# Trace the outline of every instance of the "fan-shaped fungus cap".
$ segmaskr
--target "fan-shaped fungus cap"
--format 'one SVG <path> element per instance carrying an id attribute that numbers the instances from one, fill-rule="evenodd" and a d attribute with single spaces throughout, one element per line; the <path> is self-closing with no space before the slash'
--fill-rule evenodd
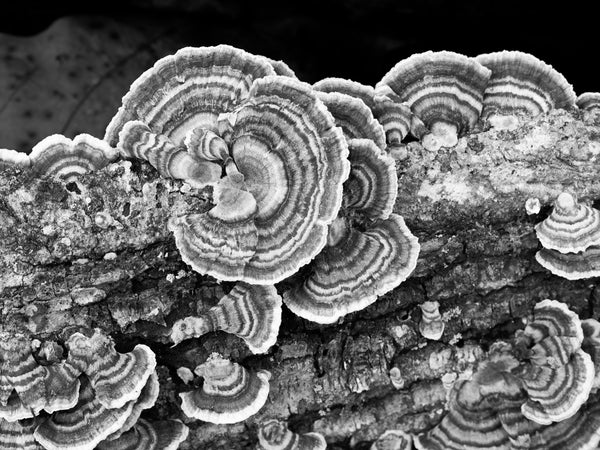
<path id="1" fill-rule="evenodd" d="M 274 69 L 276 75 L 284 76 L 292 78 L 297 79 L 295 72 L 283 61 L 270 59 L 272 58 L 264 57 L 268 62 Z"/>
<path id="2" fill-rule="evenodd" d="M 394 101 L 385 95 L 377 95 L 374 99 L 373 113 L 375 117 L 382 126 L 384 130 L 386 138 L 386 142 L 388 146 L 396 146 L 407 137 L 411 129 L 411 123 L 413 115 L 408 104 L 400 103 Z"/>
<path id="3" fill-rule="evenodd" d="M 382 150 L 386 148 L 386 140 L 384 128 L 373 116 L 372 112 L 364 102 L 358 98 L 337 92 L 326 93 L 322 92 L 318 92 L 318 97 L 325 105 L 334 118 L 336 125 L 342 128 L 344 135 L 348 141 L 355 139 L 368 139 L 372 141 Z"/>
<path id="4" fill-rule="evenodd" d="M 327 247 L 316 257 L 311 266 L 312 272 L 303 284 L 284 293 L 284 301 L 290 310 L 299 316 L 318 323 L 332 323 L 344 315 L 360 310 L 371 304 L 380 296 L 394 288 L 407 279 L 415 268 L 420 247 L 417 239 L 406 226 L 402 217 L 392 213 L 389 218 L 378 222 L 364 232 L 351 228 L 345 232 L 335 245 Z"/>
<path id="5" fill-rule="evenodd" d="M 222 170 L 219 165 L 209 161 L 201 160 L 195 157 L 182 145 L 177 145 L 166 136 L 153 133 L 147 125 L 139 121 L 131 121 L 124 125 L 119 135 L 118 149 L 126 157 L 143 159 L 147 161 L 164 177 L 187 180 L 196 185 L 201 186 L 215 183 L 220 178 Z"/>
<path id="6" fill-rule="evenodd" d="M 107 437 L 106 440 L 109 441 L 117 439 L 124 433 L 131 429 L 135 425 L 143 411 L 154 406 L 158 397 L 160 387 L 157 374 L 154 371 L 149 378 L 137 399 L 132 400 L 133 404 L 131 413 L 121 428 Z"/>
<path id="7" fill-rule="evenodd" d="M 422 313 L 421 321 L 419 323 L 419 330 L 422 336 L 431 340 L 439 340 L 443 333 L 445 326 L 444 322 L 439 311 L 439 303 L 436 301 L 427 301 L 419 305 L 421 309 Z"/>
<path id="8" fill-rule="evenodd" d="M 72 140 L 61 135 L 57 134 L 45 138 L 34 146 L 29 156 L 31 163 L 31 168 L 38 177 L 57 177 L 69 182 L 73 181 L 80 175 L 101 169 L 117 158 L 119 152 L 103 141 L 86 134 L 80 134 Z"/>
<path id="9" fill-rule="evenodd" d="M 162 134 L 169 138 L 176 144 L 181 144 L 185 136 L 191 129 L 202 127 L 216 131 L 219 114 L 231 111 L 247 98 L 253 81 L 268 75 L 275 75 L 275 71 L 266 58 L 250 54 L 242 50 L 225 45 L 219 45 L 214 47 L 184 48 L 175 53 L 159 60 L 133 83 L 129 91 L 123 98 L 123 103 L 107 128 L 104 139 L 115 146 L 120 132 L 126 123 L 133 120 L 139 120 L 148 125 L 154 133 Z"/>
<path id="10" fill-rule="evenodd" d="M 488 118 L 492 124 L 502 122 L 502 117 L 523 115 L 530 118 L 557 108 L 571 109 L 575 104 L 576 97 L 572 87 L 562 75 L 549 65 L 530 54 L 517 51 L 502 51 L 493 53 L 479 55 L 474 60 L 491 70 L 492 74 L 484 94 L 484 105 L 482 117 Z"/>
<path id="11" fill-rule="evenodd" d="M 130 430 L 123 434 L 118 439 L 102 441 L 96 448 L 98 450 L 176 450 L 182 442 L 186 440 L 189 432 L 189 428 L 178 420 L 155 421 L 151 422 L 141 418 Z"/>
<path id="12" fill-rule="evenodd" d="M 391 90 L 400 102 L 406 102 L 417 117 L 426 125 L 430 133 L 422 138 L 423 146 L 429 150 L 434 151 L 442 147 L 451 147 L 456 145 L 458 137 L 469 132 L 478 120 L 483 106 L 483 93 L 492 72 L 474 60 L 453 52 L 442 51 L 440 52 L 427 52 L 413 55 L 401 61 L 388 72 L 376 86 L 376 92 L 387 96 Z"/>
<path id="13" fill-rule="evenodd" d="M 27 168 L 31 165 L 31 161 L 28 154 L 23 153 L 8 149 L 4 149 L 0 148 L 0 170 L 10 167 L 17 168 Z"/>
<path id="14" fill-rule="evenodd" d="M 233 334 L 242 338 L 253 353 L 265 353 L 276 341 L 281 321 L 282 301 L 274 286 L 254 286 L 239 282 L 218 304 L 199 317 L 187 317 L 176 322 L 172 329 L 171 338 L 176 345 L 184 339 L 201 336 L 212 331 L 221 330 Z"/>
<path id="15" fill-rule="evenodd" d="M 582 349 L 588 354 L 589 354 L 594 364 L 595 370 L 595 376 L 592 388 L 594 390 L 600 389 L 600 323 L 595 319 L 590 318 L 581 321 L 582 331 L 583 329 L 584 337 L 582 344 Z"/>
<path id="16" fill-rule="evenodd" d="M 581 110 L 585 112 L 591 112 L 600 110 L 600 93 L 594 92 L 587 92 L 578 96 L 576 100 L 576 106 Z"/>
<path id="17" fill-rule="evenodd" d="M 396 200 L 398 189 L 398 178 L 394 160 L 386 153 L 380 150 L 370 139 L 353 139 L 349 144 L 351 170 L 350 175 L 344 186 L 344 198 L 343 207 L 355 210 L 372 219 L 387 219 L 391 214 Z"/>
<path id="18" fill-rule="evenodd" d="M 569 309 L 567 305 L 558 301 L 549 299 L 545 299 L 534 306 L 534 320 L 527 324 L 524 334 L 530 337 L 536 343 L 549 336 L 569 337 L 573 337 L 577 339 L 580 344 L 583 340 L 583 332 L 580 320 L 577 314 Z"/>
<path id="19" fill-rule="evenodd" d="M 206 362 L 196 368 L 196 374 L 204 378 L 204 384 L 200 389 L 179 394 L 182 400 L 181 409 L 189 417 L 217 424 L 227 424 L 240 422 L 257 413 L 265 404 L 269 391 L 269 382 L 271 374 L 267 371 L 250 372 L 240 365 L 225 359 L 217 353 L 213 353 Z"/>
<path id="20" fill-rule="evenodd" d="M 33 417 L 46 405 L 46 388 L 45 384 L 47 373 L 45 367 L 39 365 L 32 355 L 30 341 L 26 336 L 19 334 L 0 333 L 0 420 L 5 419 L 11 421 Z"/>
<path id="21" fill-rule="evenodd" d="M 412 450 L 412 436 L 400 430 L 387 430 L 373 443 L 370 449 L 373 450 Z"/>
<path id="22" fill-rule="evenodd" d="M 262 450 L 325 450 L 327 446 L 324 438 L 320 433 L 312 432 L 302 434 L 294 433 L 288 429 L 286 423 L 276 420 L 270 420 L 261 424 L 258 431 L 259 449 Z"/>
<path id="23" fill-rule="evenodd" d="M 40 424 L 35 431 L 34 435 L 37 441 L 49 450 L 92 450 L 99 443 L 111 434 L 121 428 L 131 413 L 134 402 L 128 402 L 123 407 L 109 409 L 103 406 L 98 400 L 90 383 L 86 377 L 82 377 L 78 403 L 75 407 L 69 410 L 56 412 L 49 418 Z"/>
<path id="24" fill-rule="evenodd" d="M 330 77 L 321 80 L 313 84 L 313 88 L 318 91 L 328 93 L 341 93 L 362 100 L 372 110 L 375 104 L 374 100 L 375 96 L 375 89 L 371 86 L 364 85 L 355 81 L 341 78 Z"/>
<path id="25" fill-rule="evenodd" d="M 0 448 L 7 450 L 45 450 L 34 438 L 34 432 L 36 424 L 34 420 L 32 419 L 10 422 L 0 419 Z"/>
<path id="26" fill-rule="evenodd" d="M 571 280 L 576 280 L 596 277 L 600 276 L 600 247 L 588 247 L 585 251 L 578 253 L 562 253 L 556 250 L 542 249 L 536 253 L 535 258 L 540 265 L 555 275 Z"/>
<path id="27" fill-rule="evenodd" d="M 118 408 L 131 401 L 138 398 L 150 375 L 154 372 L 156 365 L 155 355 L 149 347 L 139 344 L 130 352 L 123 354 L 117 352 L 111 339 L 96 329 L 89 337 L 79 332 L 73 333 L 66 342 L 69 354 L 65 363 L 88 376 L 99 402 L 107 408 Z"/>
<path id="28" fill-rule="evenodd" d="M 428 432 L 414 437 L 414 445 L 419 450 L 464 450 L 479 449 L 504 450 L 509 448 L 509 439 L 495 411 L 486 404 L 475 381 L 468 382 L 457 382 L 451 395 L 447 414 L 437 426 Z"/>
<path id="29" fill-rule="evenodd" d="M 336 216 L 342 201 L 342 184 L 349 174 L 348 149 L 340 129 L 336 127 L 332 117 L 308 85 L 287 77 L 266 77 L 255 81 L 249 98 L 230 117 L 233 124 L 229 137 L 230 153 L 237 171 L 243 176 L 243 187 L 256 202 L 257 212 L 251 223 L 232 221 L 233 225 L 217 216 L 214 211 L 188 219 L 173 220 L 170 226 L 183 259 L 200 273 L 207 273 L 221 280 L 238 280 L 256 284 L 273 284 L 291 275 L 312 259 L 326 244 L 328 226 Z"/>
<path id="30" fill-rule="evenodd" d="M 600 245 L 600 212 L 596 209 L 580 203 L 571 194 L 564 192 L 557 197 L 552 213 L 543 221 L 535 226 L 537 236 L 544 248 L 556 250 L 562 253 L 575 253 L 583 251 L 589 247 Z"/>

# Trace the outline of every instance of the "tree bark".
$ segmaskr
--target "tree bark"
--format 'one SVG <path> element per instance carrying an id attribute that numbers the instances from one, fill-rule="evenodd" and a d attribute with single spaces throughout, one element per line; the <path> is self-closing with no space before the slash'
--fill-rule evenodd
<path id="1" fill-rule="evenodd" d="M 398 161 L 399 193 L 395 211 L 403 216 L 423 247 L 416 270 L 410 279 L 366 309 L 348 316 L 331 326 L 321 326 L 299 319 L 285 309 L 278 341 L 267 355 L 251 355 L 240 339 L 218 332 L 171 347 L 166 337 L 173 321 L 214 305 L 232 286 L 195 273 L 182 262 L 165 224 L 170 216 L 210 208 L 210 191 L 189 191 L 178 181 L 162 179 L 145 163 L 121 161 L 69 184 L 36 179 L 27 174 L 7 170 L 0 178 L 0 330 L 24 331 L 39 339 L 55 339 L 65 327 L 75 324 L 100 327 L 113 336 L 119 350 L 127 350 L 140 341 L 151 346 L 158 356 L 161 393 L 156 407 L 149 413 L 155 417 L 183 419 L 190 428 L 190 437 L 180 448 L 243 449 L 256 445 L 256 424 L 267 418 L 287 419 L 292 429 L 303 432 L 314 430 L 324 434 L 331 448 L 367 448 L 384 430 L 394 428 L 417 433 L 434 425 L 444 414 L 446 391 L 441 382 L 442 375 L 468 376 L 491 342 L 511 335 L 540 299 L 553 298 L 567 303 L 583 317 L 600 317 L 595 279 L 570 282 L 551 275 L 535 262 L 534 255 L 539 246 L 533 227 L 549 213 L 552 200 L 564 189 L 591 203 L 599 197 L 598 156 L 600 152 L 600 127 L 569 112 L 555 111 L 514 131 L 486 131 L 463 137 L 455 148 L 430 153 L 411 143 L 406 160 Z M 257 415 L 238 425 L 216 425 L 185 419 L 178 406 L 178 393 L 188 389 L 174 372 L 179 366 L 194 368 L 215 350 L 251 369 L 267 369 L 273 373 L 268 403 Z M 447 326 L 440 342 L 428 341 L 419 335 L 420 302 L 437 300 Z M 540 215 L 527 216 L 524 204 L 529 197 L 538 197 L 543 205 Z M 393 366 L 399 368 L 402 378 L 399 388 L 393 387 L 388 373 Z"/>

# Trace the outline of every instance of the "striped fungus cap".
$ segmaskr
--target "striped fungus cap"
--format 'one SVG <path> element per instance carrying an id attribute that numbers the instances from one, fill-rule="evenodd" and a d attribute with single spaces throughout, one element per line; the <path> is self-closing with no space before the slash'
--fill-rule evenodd
<path id="1" fill-rule="evenodd" d="M 281 322 L 282 306 L 282 301 L 274 286 L 260 286 L 238 283 L 231 291 L 220 300 L 218 304 L 198 317 L 191 316 L 177 321 L 172 327 L 171 338 L 176 345 L 186 339 L 198 337 L 210 332 L 220 330 L 233 334 L 243 339 L 253 353 L 265 353 L 276 341 Z"/>
<path id="2" fill-rule="evenodd" d="M 576 100 L 576 105 L 579 109 L 585 113 L 587 112 L 591 113 L 596 111 L 600 111 L 600 93 L 594 92 L 587 92 L 579 95 Z"/>
<path id="3" fill-rule="evenodd" d="M 600 276 L 600 247 L 589 247 L 585 250 L 578 253 L 561 253 L 560 251 L 542 248 L 535 255 L 536 261 L 543 267 L 548 270 L 553 274 L 569 280 L 576 280 L 596 277 Z"/>
<path id="4" fill-rule="evenodd" d="M 370 450 L 411 450 L 413 439 L 411 435 L 400 430 L 387 430 L 374 442 L 370 448 Z"/>
<path id="5" fill-rule="evenodd" d="M 182 442 L 186 440 L 190 429 L 179 420 L 150 421 L 143 419 L 139 419 L 132 428 L 127 431 L 114 440 L 107 440 L 100 443 L 96 448 L 98 450 L 176 450 Z"/>
<path id="6" fill-rule="evenodd" d="M 189 417 L 217 424 L 227 424 L 241 422 L 258 412 L 266 402 L 269 391 L 269 382 L 271 374 L 267 371 L 250 372 L 240 365 L 224 358 L 217 353 L 213 353 L 206 362 L 197 367 L 195 371 L 197 375 L 204 378 L 204 383 L 201 388 L 180 394 L 182 401 L 181 409 Z"/>
<path id="7" fill-rule="evenodd" d="M 34 432 L 37 425 L 35 419 L 27 419 L 10 422 L 0 418 L 0 447 L 4 450 L 45 450 L 34 438 Z"/>
<path id="8" fill-rule="evenodd" d="M 483 94 L 491 74 L 491 71 L 472 59 L 456 53 L 446 51 L 434 52 L 429 51 L 411 56 L 397 63 L 382 79 L 376 86 L 376 92 L 388 97 L 392 94 L 397 101 L 408 104 L 415 116 L 423 123 L 428 131 L 421 138 L 423 146 L 428 150 L 435 151 L 442 147 L 453 147 L 457 142 L 458 138 L 472 130 L 479 118 L 483 107 Z"/>
<path id="9" fill-rule="evenodd" d="M 475 60 L 487 68 L 491 70 L 492 74 L 484 94 L 484 106 L 481 117 L 488 120 L 492 125 L 502 127 L 520 117 L 528 119 L 557 108 L 569 109 L 575 106 L 576 97 L 572 87 L 561 74 L 549 65 L 530 54 L 517 51 L 501 51 L 477 56 Z"/>
<path id="10" fill-rule="evenodd" d="M 564 191 L 556 199 L 552 213 L 543 221 L 535 226 L 537 236 L 544 248 L 558 251 L 562 253 L 575 253 L 584 251 L 589 247 L 600 245 L 600 211 L 594 208 L 578 202 L 574 196 Z"/>
<path id="11" fill-rule="evenodd" d="M 289 430 L 286 423 L 273 419 L 260 424 L 258 431 L 258 437 L 259 445 L 256 447 L 260 450 L 325 450 L 327 447 L 325 439 L 320 433 L 312 432 L 302 434 L 293 432 Z"/>
<path id="12" fill-rule="evenodd" d="M 419 305 L 422 313 L 421 319 L 419 323 L 419 331 L 424 338 L 432 340 L 439 340 L 442 336 L 445 326 L 445 324 L 439 311 L 439 303 L 436 301 L 427 301 Z"/>

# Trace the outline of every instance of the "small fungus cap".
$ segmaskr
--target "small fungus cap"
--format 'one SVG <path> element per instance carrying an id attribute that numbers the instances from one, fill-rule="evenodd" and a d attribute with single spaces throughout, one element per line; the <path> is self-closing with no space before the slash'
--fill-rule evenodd
<path id="1" fill-rule="evenodd" d="M 372 445 L 370 450 L 411 450 L 413 440 L 411 435 L 399 430 L 386 430 Z"/>
<path id="2" fill-rule="evenodd" d="M 481 116 L 486 117 L 493 115 L 524 115 L 528 117 L 533 117 L 557 108 L 569 109 L 575 105 L 576 97 L 572 87 L 562 75 L 549 65 L 530 54 L 517 51 L 501 51 L 493 53 L 479 55 L 474 59 L 481 64 L 491 70 L 492 74 L 484 94 L 484 108 Z"/>
<path id="3" fill-rule="evenodd" d="M 196 373 L 205 378 L 202 388 L 189 392 L 180 393 L 182 401 L 181 409 L 189 417 L 217 424 L 226 424 L 240 422 L 257 413 L 265 403 L 268 395 L 270 374 L 268 371 L 249 372 L 243 367 L 224 358 L 217 354 L 212 354 L 206 362 L 196 368 Z"/>
<path id="4" fill-rule="evenodd" d="M 581 110 L 585 112 L 589 112 L 596 111 L 600 110 L 600 93 L 596 92 L 587 92 L 578 96 L 576 100 L 576 106 Z"/>
<path id="5" fill-rule="evenodd" d="M 537 236 L 544 248 L 558 251 L 562 253 L 574 253 L 581 252 L 592 246 L 600 246 L 600 211 L 589 206 L 579 203 L 571 194 L 564 192 L 558 196 L 552 213 L 543 221 L 535 226 Z"/>
<path id="6" fill-rule="evenodd" d="M 182 442 L 186 440 L 190 429 L 179 420 L 149 421 L 140 418 L 135 425 L 128 431 L 124 433 L 117 439 L 103 441 L 98 445 L 97 450 L 176 450 Z"/>
<path id="7" fill-rule="evenodd" d="M 253 353 L 265 353 L 276 341 L 281 321 L 282 301 L 274 286 L 254 286 L 239 282 L 218 304 L 199 317 L 190 317 L 177 321 L 173 326 L 171 338 L 175 344 L 187 339 L 200 336 L 208 332 L 219 330 L 234 334 L 242 338 Z"/>
<path id="8" fill-rule="evenodd" d="M 600 276 L 600 247 L 588 247 L 585 251 L 578 253 L 562 253 L 558 251 L 543 248 L 537 252 L 535 258 L 538 263 L 553 274 L 569 280 L 576 280 L 596 277 Z"/>
<path id="9" fill-rule="evenodd" d="M 80 134 L 71 140 L 60 134 L 56 134 L 47 137 L 34 146 L 29 156 L 31 163 L 31 170 L 39 177 L 56 177 L 68 182 L 74 181 L 80 175 L 102 169 L 118 157 L 118 152 L 105 142 L 87 134 Z"/>
<path id="10" fill-rule="evenodd" d="M 277 420 L 270 420 L 261 424 L 258 431 L 259 449 L 262 450 L 325 450 L 327 446 L 324 437 L 319 433 L 313 432 L 300 434 L 290 431 L 285 423 Z"/>
<path id="11" fill-rule="evenodd" d="M 419 330 L 422 336 L 431 340 L 439 340 L 442 336 L 445 326 L 445 324 L 439 311 L 439 303 L 436 301 L 427 301 L 419 305 L 422 312 L 422 316 L 419 325 Z"/>
<path id="12" fill-rule="evenodd" d="M 376 86 L 376 92 L 388 96 L 391 91 L 399 102 L 408 104 L 415 115 L 421 120 L 431 133 L 430 142 L 423 141 L 424 146 L 432 151 L 442 146 L 454 146 L 458 136 L 468 133 L 476 123 L 483 108 L 483 93 L 487 85 L 491 72 L 476 61 L 460 54 L 444 51 L 430 52 L 413 55 L 401 61 L 388 72 Z"/>

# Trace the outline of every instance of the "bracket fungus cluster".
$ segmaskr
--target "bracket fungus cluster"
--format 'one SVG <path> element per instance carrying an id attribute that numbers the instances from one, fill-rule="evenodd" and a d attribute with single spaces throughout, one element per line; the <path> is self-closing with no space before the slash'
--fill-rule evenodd
<path id="1" fill-rule="evenodd" d="M 570 280 L 574 280 L 594 277 L 600 275 L 600 211 L 592 207 L 578 202 L 574 196 L 564 191 L 556 199 L 553 211 L 545 220 L 536 225 L 535 229 L 538 238 L 543 247 L 536 255 L 536 260 L 545 268 L 554 274 Z"/>
<path id="2" fill-rule="evenodd" d="M 598 366 L 596 360 L 583 349 L 593 347 L 597 322 L 589 322 L 587 326 L 563 303 L 552 300 L 544 300 L 535 306 L 533 320 L 522 330 L 518 331 L 510 343 L 496 342 L 470 380 L 457 382 L 453 387 L 447 413 L 440 423 L 430 431 L 415 437 L 416 449 L 540 449 L 596 449 L 600 442 L 600 401 L 594 396 L 590 396 Z M 588 328 L 586 343 L 583 328 Z"/>
<path id="3" fill-rule="evenodd" d="M 131 436 L 140 434 L 137 428 L 146 426 L 138 421 L 143 410 L 153 406 L 158 396 L 159 385 L 155 370 L 156 363 L 154 354 L 147 346 L 137 345 L 130 353 L 118 353 L 111 340 L 99 330 L 79 330 L 71 333 L 64 343 L 67 354 L 64 359 L 59 355 L 43 364 L 36 359 L 35 353 L 36 347 L 31 339 L 24 335 L 4 334 L 0 336 L 0 441 L 5 445 L 1 448 L 23 448 L 57 450 L 91 450 L 97 447 L 131 448 L 120 444 L 126 440 L 131 441 Z M 165 445 L 155 449 L 175 448 L 166 446 L 166 439 L 178 444 L 187 431 L 182 427 L 178 436 L 160 438 Z"/>
<path id="4" fill-rule="evenodd" d="M 312 432 L 299 434 L 290 431 L 285 423 L 277 420 L 270 420 L 261 424 L 258 431 L 258 438 L 259 444 L 257 450 L 325 450 L 327 447 L 325 439 L 320 433 Z"/>

